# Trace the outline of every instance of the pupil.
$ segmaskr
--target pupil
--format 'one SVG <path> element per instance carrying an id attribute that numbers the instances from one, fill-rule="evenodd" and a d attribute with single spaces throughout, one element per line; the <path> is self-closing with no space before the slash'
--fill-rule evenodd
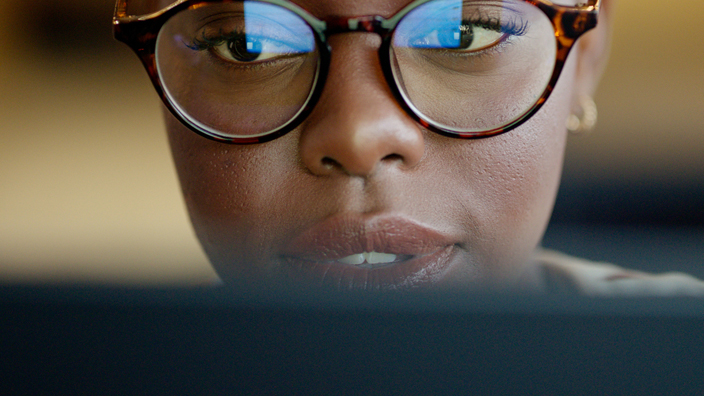
<path id="1" fill-rule="evenodd" d="M 464 24 L 457 29 L 443 30 L 439 37 L 440 43 L 444 48 L 457 49 L 467 49 L 472 45 L 473 39 L 473 30 L 472 25 Z"/>
<path id="2" fill-rule="evenodd" d="M 261 43 L 257 41 L 248 41 L 246 35 L 241 35 L 236 38 L 228 42 L 228 49 L 235 60 L 243 62 L 250 62 L 256 60 L 260 56 L 262 48 Z"/>
<path id="3" fill-rule="evenodd" d="M 473 42 L 473 29 L 472 25 L 462 25 L 460 28 L 460 41 L 459 48 L 466 49 L 470 47 Z"/>

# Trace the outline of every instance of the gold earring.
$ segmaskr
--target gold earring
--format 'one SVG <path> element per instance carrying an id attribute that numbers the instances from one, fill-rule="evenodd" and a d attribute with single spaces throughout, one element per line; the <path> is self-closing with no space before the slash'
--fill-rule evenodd
<path id="1" fill-rule="evenodd" d="M 567 120 L 567 130 L 574 134 L 585 134 L 591 131 L 594 127 L 596 125 L 598 114 L 596 105 L 592 98 L 588 96 L 581 96 L 579 103 L 580 110 L 576 114 L 572 113 Z"/>

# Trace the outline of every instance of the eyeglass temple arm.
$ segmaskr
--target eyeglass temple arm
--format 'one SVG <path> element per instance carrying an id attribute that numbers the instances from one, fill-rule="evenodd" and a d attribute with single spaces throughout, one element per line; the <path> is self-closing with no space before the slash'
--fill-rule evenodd
<path id="1" fill-rule="evenodd" d="M 530 1 L 543 10 L 547 16 L 551 19 L 556 30 L 556 36 L 563 46 L 568 48 L 583 34 L 596 26 L 601 0 L 590 0 L 587 4 L 583 4 L 575 6 L 567 6 L 557 5 L 548 1 L 538 0 L 536 2 Z"/>
<path id="2" fill-rule="evenodd" d="M 167 6 L 162 6 L 160 0 L 140 0 L 136 2 L 137 6 L 134 6 L 135 2 L 131 0 L 117 0 L 115 9 L 114 18 L 125 19 L 150 19 L 163 13 L 170 9 L 190 0 L 171 0 Z M 129 6 L 133 4 L 133 8 Z"/>
<path id="3" fill-rule="evenodd" d="M 172 1 L 170 5 L 166 8 L 160 7 L 160 0 L 141 0 L 137 2 L 138 5 L 135 10 L 132 6 L 135 2 L 130 0 L 117 0 L 113 20 L 113 28 L 115 39 L 126 43 L 136 50 L 155 38 L 157 32 L 160 25 L 158 22 L 159 17 L 175 7 L 191 0 L 180 0 Z"/>
<path id="4" fill-rule="evenodd" d="M 127 10 L 127 1 L 125 0 L 117 0 L 115 7 L 114 16 L 114 18 L 122 18 L 126 16 Z"/>

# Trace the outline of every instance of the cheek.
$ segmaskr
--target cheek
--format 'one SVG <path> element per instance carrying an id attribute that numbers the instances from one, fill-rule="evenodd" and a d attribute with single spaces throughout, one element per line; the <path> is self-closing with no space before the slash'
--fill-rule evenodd
<path id="1" fill-rule="evenodd" d="M 465 219 L 463 226 L 467 234 L 466 248 L 480 275 L 503 283 L 509 278 L 515 278 L 523 272 L 520 267 L 528 265 L 532 252 L 541 239 L 551 213 L 560 178 L 567 133 L 564 125 L 570 111 L 574 64 L 568 61 L 559 83 L 548 101 L 539 112 L 521 127 L 505 134 L 482 140 L 465 142 L 454 146 L 445 141 L 435 149 L 453 153 L 444 163 L 456 164 L 443 172 L 451 187 L 448 195 L 453 205 L 464 211 L 457 218 Z"/>
<path id="2" fill-rule="evenodd" d="M 202 138 L 183 126 L 168 113 L 166 119 L 170 142 L 184 197 L 195 231 L 211 261 L 220 273 L 235 272 L 232 276 L 245 276 L 253 271 L 267 271 L 265 263 L 259 263 L 260 258 L 268 255 L 271 246 L 276 246 L 280 228 L 286 228 L 285 218 L 278 217 L 287 202 L 286 180 L 291 176 L 282 170 L 297 169 L 295 147 L 287 144 L 287 139 L 281 139 L 262 145 L 227 145 Z"/>

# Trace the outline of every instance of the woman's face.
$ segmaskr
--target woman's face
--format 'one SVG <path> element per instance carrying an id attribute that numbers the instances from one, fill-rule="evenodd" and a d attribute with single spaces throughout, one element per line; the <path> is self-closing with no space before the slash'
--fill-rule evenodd
<path id="1" fill-rule="evenodd" d="M 332 57 L 329 76 L 320 99 L 312 114 L 295 130 L 270 142 L 251 145 L 230 145 L 208 140 L 190 131 L 166 111 L 167 130 L 187 206 L 197 234 L 214 267 L 224 280 L 288 281 L 346 289 L 388 289 L 432 285 L 530 286 L 534 280 L 531 255 L 541 238 L 550 215 L 559 180 L 566 137 L 565 121 L 571 110 L 575 88 L 576 50 L 572 53 L 553 94 L 542 109 L 521 127 L 499 136 L 476 140 L 453 139 L 430 132 L 411 119 L 396 102 L 383 76 L 378 59 L 379 36 L 367 33 L 351 33 L 331 36 Z M 407 4 L 408 0 L 296 0 L 297 4 L 317 17 L 375 15 L 390 16 Z"/>

